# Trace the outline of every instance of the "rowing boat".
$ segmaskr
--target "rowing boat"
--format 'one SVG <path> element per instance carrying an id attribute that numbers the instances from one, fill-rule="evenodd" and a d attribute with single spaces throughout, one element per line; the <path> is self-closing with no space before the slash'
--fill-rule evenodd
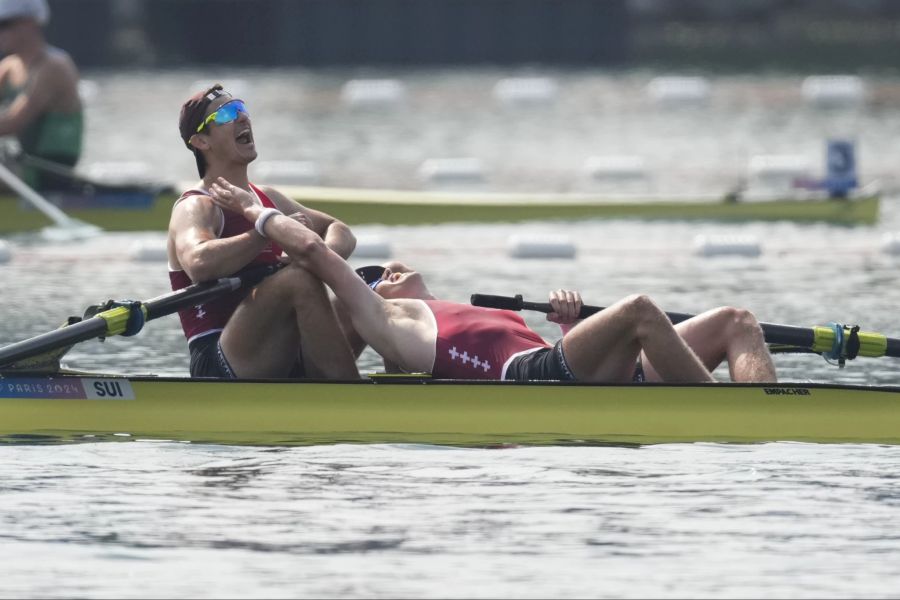
<path id="1" fill-rule="evenodd" d="M 578 383 L 434 380 L 426 376 L 375 376 L 353 381 L 218 380 L 143 376 L 132 377 L 60 371 L 59 359 L 73 344 L 114 335 L 134 335 L 147 323 L 239 288 L 252 286 L 279 268 L 265 265 L 228 278 L 199 283 L 146 301 L 111 302 L 89 309 L 83 319 L 71 318 L 64 327 L 0 348 L 0 437 L 9 441 L 144 438 L 236 444 L 421 443 L 478 446 L 508 444 L 715 442 L 753 442 L 776 441 L 900 443 L 900 387 L 823 384 L 582 384 Z M 900 357 L 900 340 L 838 324 L 809 328 L 761 323 L 768 343 L 818 353 L 841 363 L 858 357 Z M 472 304 L 510 310 L 552 311 L 549 303 L 526 302 L 523 298 L 473 294 Z M 690 314 L 666 313 L 674 323 L 691 318 Z M 604 308 L 582 306 L 581 318 Z"/>
<path id="2" fill-rule="evenodd" d="M 73 218 L 109 231 L 140 231 L 163 230 L 167 227 L 174 195 L 168 190 L 161 191 L 137 186 L 130 189 L 126 188 L 113 192 L 75 194 L 44 193 L 47 200 Z M 0 196 L 0 235 L 34 232 L 54 223 L 50 217 L 19 198 L 8 196 Z"/>
<path id="3" fill-rule="evenodd" d="M 804 196 L 728 201 L 718 197 L 634 197 L 579 194 L 490 193 L 362 189 L 355 188 L 278 186 L 280 190 L 304 205 L 330 214 L 350 225 L 381 223 L 399 225 L 431 224 L 449 222 L 498 222 L 627 218 L 658 220 L 774 221 L 822 222 L 846 225 L 877 223 L 881 195 L 871 192 L 845 199 Z M 159 231 L 167 228 L 174 195 L 170 192 L 149 194 L 145 192 L 130 195 L 62 196 L 47 194 L 49 200 L 59 205 L 72 217 L 110 231 Z M 27 204 L 11 197 L 0 197 L 0 234 L 20 233 L 37 230 L 49 224 L 51 220 Z"/>
<path id="4" fill-rule="evenodd" d="M 576 444 L 651 444 L 677 442 L 725 442 L 742 443 L 776 441 L 900 444 L 900 387 L 817 384 L 722 384 L 690 385 L 656 384 L 607 385 L 548 382 L 478 382 L 386 377 L 377 377 L 356 381 L 224 381 L 181 378 L 62 374 L 50 376 L 20 375 L 0 376 L 0 439 L 10 442 L 146 439 L 160 439 L 222 444 L 289 445 L 352 443 L 420 443 L 467 446 Z"/>

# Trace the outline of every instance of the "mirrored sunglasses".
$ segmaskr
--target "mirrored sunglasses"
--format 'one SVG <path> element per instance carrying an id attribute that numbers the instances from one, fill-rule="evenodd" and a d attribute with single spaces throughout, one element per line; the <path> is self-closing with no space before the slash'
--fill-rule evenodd
<path id="1" fill-rule="evenodd" d="M 374 290 L 383 279 L 382 279 L 386 270 L 385 267 L 374 265 L 372 266 L 367 266 L 356 269 L 355 272 L 365 281 L 368 286 Z"/>
<path id="2" fill-rule="evenodd" d="M 250 115 L 243 101 L 236 99 L 228 102 L 219 107 L 216 111 L 207 116 L 205 120 L 198 126 L 196 132 L 199 133 L 209 124 L 214 122 L 217 126 L 236 121 L 240 114 Z"/>

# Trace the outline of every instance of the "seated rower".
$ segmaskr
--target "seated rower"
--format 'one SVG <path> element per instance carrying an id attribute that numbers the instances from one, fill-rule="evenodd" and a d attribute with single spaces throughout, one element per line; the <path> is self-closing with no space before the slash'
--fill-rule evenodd
<path id="1" fill-rule="evenodd" d="M 351 255 L 357 241 L 348 227 L 334 217 L 301 205 L 271 186 L 257 186 L 249 181 L 248 166 L 257 156 L 251 120 L 246 105 L 217 85 L 192 95 L 182 106 L 178 127 L 183 142 L 194 155 L 200 180 L 177 199 L 172 208 L 167 245 L 169 276 L 173 291 L 194 283 L 232 276 L 261 265 L 274 265 L 282 261 L 282 248 L 256 231 L 242 216 L 224 212 L 212 202 L 208 188 L 216 179 L 226 175 L 260 206 L 287 213 L 292 219 L 305 224 L 296 231 L 317 237 L 339 257 Z M 248 291 L 242 289 L 179 311 L 191 358 L 190 369 L 191 377 L 238 378 L 296 378 L 359 379 L 359 374 L 351 348 L 343 336 L 324 284 L 307 270 L 289 264 Z"/>
<path id="2" fill-rule="evenodd" d="M 727 359 L 732 381 L 774 382 L 777 375 L 759 323 L 749 311 L 732 307 L 717 308 L 674 326 L 663 311 L 645 295 L 632 295 L 574 325 L 554 346 L 547 343 L 515 313 L 438 300 L 429 291 L 421 274 L 397 264 L 366 283 L 340 256 L 328 248 L 318 236 L 303 225 L 262 204 L 250 194 L 220 177 L 208 190 L 215 204 L 256 224 L 257 229 L 282 247 L 294 264 L 308 269 L 333 290 L 359 336 L 384 358 L 386 366 L 406 372 L 424 372 L 438 378 L 534 380 L 545 379 L 597 382 L 661 381 L 666 382 L 714 382 L 711 371 Z M 566 326 L 574 323 L 583 303 L 578 293 L 560 290 L 549 295 L 553 311 L 547 318 Z"/>
<path id="3" fill-rule="evenodd" d="M 65 172 L 76 164 L 82 152 L 83 110 L 78 88 L 79 76 L 76 65 L 65 51 L 49 45 L 44 36 L 44 27 L 51 16 L 46 0 L 5 0 L 0 3 L 0 54 L 5 55 L 0 64 L 0 101 L 6 105 L 0 114 L 0 136 L 14 136 L 18 141 L 23 178 L 31 187 L 41 190 L 65 189 L 71 184 L 71 178 L 54 171 Z M 51 165 L 53 169 L 37 165 Z"/>

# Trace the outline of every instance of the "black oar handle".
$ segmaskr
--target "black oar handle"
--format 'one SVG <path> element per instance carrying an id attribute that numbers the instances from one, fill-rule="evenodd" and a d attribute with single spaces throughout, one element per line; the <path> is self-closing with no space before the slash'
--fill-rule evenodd
<path id="1" fill-rule="evenodd" d="M 524 301 L 520 294 L 513 297 L 482 294 L 472 294 L 470 299 L 471 305 L 484 307 L 518 311 L 525 310 L 547 313 L 554 312 L 550 302 L 543 303 Z M 577 318 L 584 319 L 607 308 L 605 307 L 583 305 Z M 692 317 L 693 315 L 681 313 L 666 313 L 673 323 L 679 323 Z"/>
<path id="2" fill-rule="evenodd" d="M 815 333 L 813 329 L 778 324 L 760 323 L 767 342 L 803 347 L 812 347 L 815 339 Z M 484 307 L 518 311 L 529 310 L 546 313 L 554 312 L 550 303 L 525 302 L 520 294 L 512 297 L 482 294 L 473 294 L 470 299 L 471 305 Z M 606 307 L 583 305 L 578 318 L 585 318 L 606 309 Z M 687 320 L 695 316 L 687 313 L 665 312 L 672 323 L 676 324 Z M 891 341 L 897 342 L 897 340 L 889 340 L 889 349 Z M 892 356 L 900 356 L 899 353 Z"/>
<path id="3" fill-rule="evenodd" d="M 185 288 L 143 302 L 147 314 L 146 321 L 172 314 L 185 307 L 203 303 L 223 293 L 241 288 L 253 287 L 265 278 L 281 269 L 285 265 L 281 263 L 251 267 L 231 277 L 193 284 Z"/>

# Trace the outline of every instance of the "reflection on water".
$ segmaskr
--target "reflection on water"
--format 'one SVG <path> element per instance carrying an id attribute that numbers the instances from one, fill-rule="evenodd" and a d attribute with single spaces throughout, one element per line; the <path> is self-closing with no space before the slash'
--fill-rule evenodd
<path id="1" fill-rule="evenodd" d="M 269 450 L 162 443 L 80 445 L 54 449 L 12 446 L 0 468 L 5 596 L 72 597 L 128 597 L 143 596 L 360 597 L 887 597 L 900 584 L 896 478 L 891 475 L 900 456 L 894 447 L 794 444 L 735 446 L 703 444 L 626 448 L 556 448 L 469 450 L 416 446 L 338 446 Z M 52 558 L 53 585 L 43 576 Z"/>

